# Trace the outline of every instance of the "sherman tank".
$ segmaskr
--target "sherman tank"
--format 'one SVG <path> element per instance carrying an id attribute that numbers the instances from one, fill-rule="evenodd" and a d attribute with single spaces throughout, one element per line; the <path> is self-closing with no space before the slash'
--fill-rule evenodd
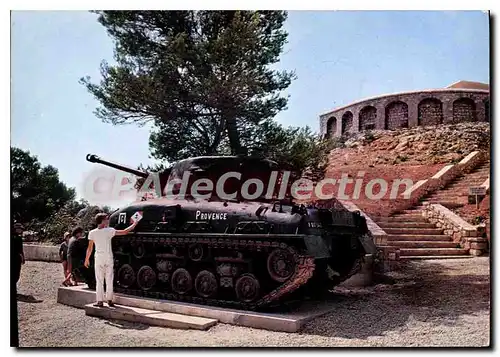
<path id="1" fill-rule="evenodd" d="M 167 171 L 159 174 L 159 179 L 162 190 L 185 177 L 189 189 L 199 178 L 218 183 L 211 194 L 207 183 L 204 188 L 208 193 L 201 198 L 177 185 L 171 185 L 170 196 L 139 200 L 114 212 L 110 217 L 110 226 L 120 230 L 129 226 L 133 215 L 140 211 L 143 217 L 132 234 L 113 238 L 112 244 L 115 262 L 115 291 L 131 295 L 228 307 L 249 310 L 258 310 L 308 295 L 326 292 L 358 271 L 365 253 L 362 240 L 369 234 L 365 219 L 358 213 L 341 208 L 329 209 L 295 204 L 291 198 L 276 200 L 277 192 L 289 192 L 290 188 L 275 162 L 261 158 L 225 156 L 221 157 L 199 157 L 182 160 L 176 163 Z M 89 153 L 87 161 L 101 164 L 136 175 L 144 181 L 150 174 L 105 160 Z M 258 179 L 265 183 L 263 189 L 256 188 L 252 198 L 244 198 L 243 191 L 250 192 L 249 186 Z M 220 189 L 229 196 L 221 198 Z"/>

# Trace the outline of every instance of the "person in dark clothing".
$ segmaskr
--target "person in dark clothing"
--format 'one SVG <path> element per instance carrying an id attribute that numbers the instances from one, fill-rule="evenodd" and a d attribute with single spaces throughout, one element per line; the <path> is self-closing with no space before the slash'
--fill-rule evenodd
<path id="1" fill-rule="evenodd" d="M 59 254 L 61 261 L 63 269 L 63 275 L 65 279 L 62 284 L 65 286 L 72 285 L 71 278 L 71 273 L 68 269 L 68 261 L 67 257 L 68 243 L 70 236 L 71 236 L 69 232 L 65 232 L 64 235 L 64 240 L 61 245 L 59 250 Z M 70 278 L 67 278 L 69 274 Z"/>
<path id="2" fill-rule="evenodd" d="M 21 267 L 25 262 L 22 236 L 24 229 L 23 225 L 19 223 L 15 223 L 13 226 L 13 231 L 11 234 L 11 281 L 11 311 L 13 312 L 11 315 L 11 347 L 19 347 L 18 319 L 17 298 L 17 284 L 19 280 L 21 271 Z"/>
<path id="3" fill-rule="evenodd" d="M 78 281 L 83 281 L 92 289 L 95 285 L 95 280 L 93 270 L 84 266 L 84 262 L 89 239 L 84 238 L 83 234 L 84 232 L 81 227 L 77 227 L 72 231 L 72 236 L 68 242 L 68 248 L 67 253 L 69 276 L 65 277 L 67 278 L 72 276 L 76 286 Z"/>
<path id="4" fill-rule="evenodd" d="M 72 275 L 75 282 L 77 282 L 80 276 L 79 272 L 79 268 L 83 265 L 83 263 L 80 252 L 80 247 L 79 241 L 82 237 L 83 233 L 83 229 L 80 227 L 76 227 L 78 228 L 73 229 L 72 236 L 68 242 L 67 254 L 68 266 L 68 274 Z"/>
<path id="5" fill-rule="evenodd" d="M 90 289 L 95 290 L 96 284 L 94 266 L 94 254 L 95 248 L 91 256 L 90 263 L 88 267 L 83 266 L 82 269 L 82 273 L 84 277 L 84 279 Z M 85 261 L 86 252 L 89 244 L 88 235 L 87 235 L 81 240 L 83 255 Z"/>
<path id="6" fill-rule="evenodd" d="M 14 233 L 12 237 L 11 260 L 13 275 L 14 280 L 16 284 L 19 280 L 21 271 L 21 267 L 25 262 L 22 235 L 24 231 L 24 226 L 20 223 L 14 223 Z"/>

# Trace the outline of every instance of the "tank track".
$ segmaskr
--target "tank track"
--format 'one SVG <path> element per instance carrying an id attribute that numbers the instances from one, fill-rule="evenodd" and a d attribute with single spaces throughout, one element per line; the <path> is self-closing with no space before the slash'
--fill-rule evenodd
<path id="1" fill-rule="evenodd" d="M 146 290 L 124 288 L 119 286 L 115 283 L 114 290 L 118 293 L 129 295 L 175 301 L 188 302 L 198 304 L 226 307 L 248 310 L 257 310 L 275 303 L 279 303 L 281 298 L 291 294 L 305 284 L 313 275 L 315 268 L 314 258 L 310 256 L 300 254 L 294 249 L 286 243 L 261 239 L 256 239 L 200 238 L 188 238 L 167 236 L 163 235 L 147 236 L 138 233 L 134 236 L 120 237 L 120 242 L 137 243 L 154 243 L 155 245 L 185 248 L 192 244 L 202 244 L 209 248 L 244 249 L 250 251 L 268 252 L 276 248 L 286 249 L 294 255 L 296 265 L 294 273 L 283 283 L 256 301 L 251 303 L 247 303 L 239 301 L 217 299 L 183 295 L 172 292 L 144 291 Z"/>

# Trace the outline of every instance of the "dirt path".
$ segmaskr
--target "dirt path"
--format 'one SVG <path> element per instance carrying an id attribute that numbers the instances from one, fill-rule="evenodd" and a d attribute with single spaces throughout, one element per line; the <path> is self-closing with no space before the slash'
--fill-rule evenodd
<path id="1" fill-rule="evenodd" d="M 391 274 L 396 284 L 381 284 L 368 288 L 351 290 L 339 288 L 332 296 L 338 303 L 338 309 L 309 323 L 302 332 L 297 334 L 283 333 L 219 324 L 207 331 L 187 331 L 156 327 L 117 321 L 108 321 L 86 316 L 83 311 L 56 303 L 56 293 L 62 274 L 60 265 L 55 263 L 29 262 L 24 266 L 17 293 L 24 294 L 18 298 L 20 345 L 28 347 L 140 346 L 197 346 L 252 346 L 256 347 L 279 346 L 287 347 L 310 346 L 354 347 L 369 346 L 488 346 L 490 339 L 490 300 L 489 257 L 471 259 L 426 261 L 406 263 L 400 271 Z"/>

